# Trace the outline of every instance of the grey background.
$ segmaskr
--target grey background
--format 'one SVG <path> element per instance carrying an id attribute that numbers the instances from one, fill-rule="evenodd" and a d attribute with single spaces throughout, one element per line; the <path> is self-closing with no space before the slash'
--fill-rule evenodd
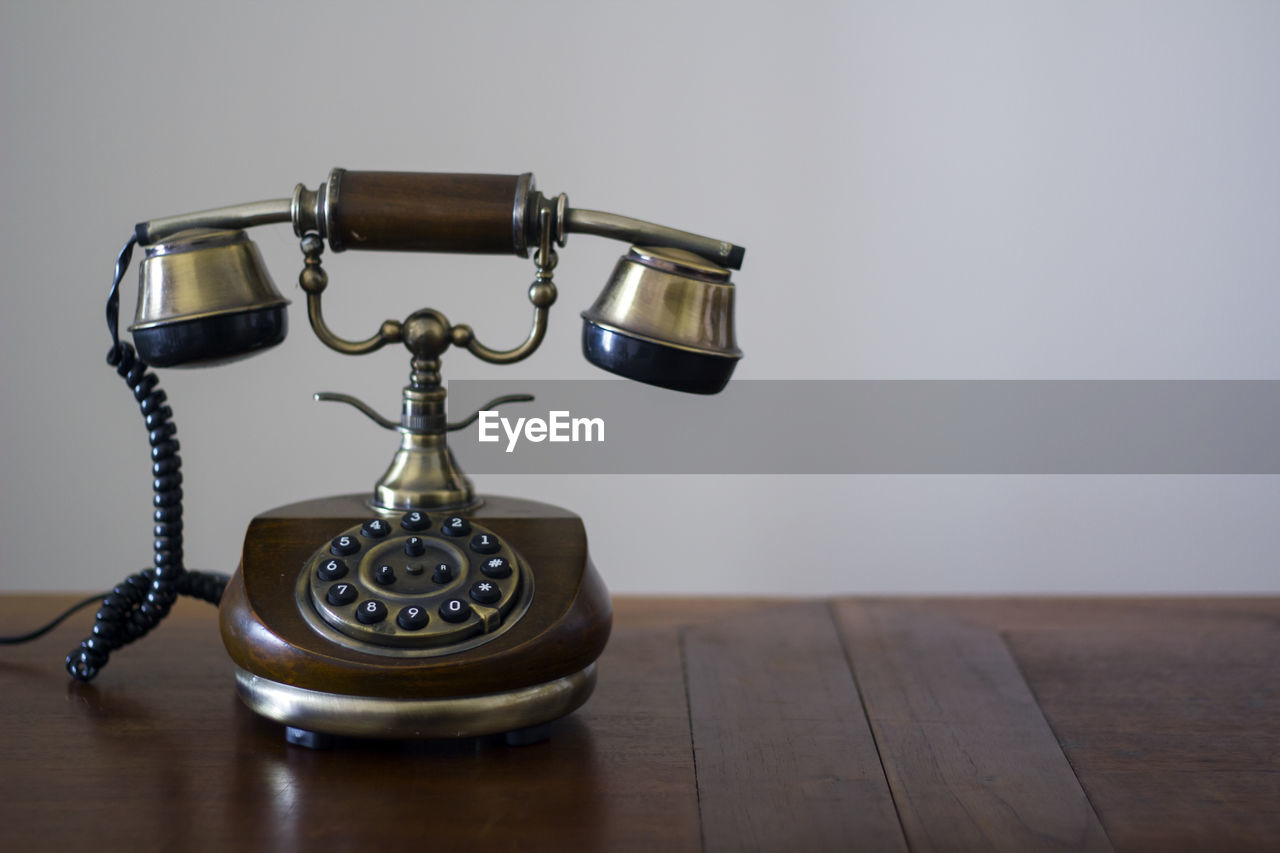
<path id="1" fill-rule="evenodd" d="M 114 255 L 137 219 L 287 194 L 298 180 L 314 187 L 332 167 L 536 173 L 541 188 L 589 206 L 710 233 L 748 247 L 738 291 L 742 379 L 1277 379 L 1280 305 L 1280 5 L 1266 2 L 948 3 L 313 3 L 6 3 L 0 6 L 4 303 L 0 318 L 0 561 L 3 590 L 101 588 L 149 560 L 149 480 L 143 429 L 121 382 L 105 368 L 102 305 Z M 481 490 L 542 498 L 581 511 L 606 582 L 617 592 L 1278 592 L 1280 482 L 1275 476 L 1065 475 L 477 476 Z M 220 370 L 165 373 L 185 451 L 189 564 L 231 570 L 245 523 L 258 511 L 306 496 L 367 490 L 388 462 L 395 441 L 354 413 L 310 402 L 313 390 L 350 391 L 391 412 L 407 366 L 399 352 L 350 359 L 325 350 L 306 329 L 295 280 L 300 257 L 287 227 L 255 233 L 276 280 L 295 301 L 291 339 L 272 353 Z M 518 259 L 347 254 L 329 259 L 331 325 L 355 338 L 427 304 L 473 326 L 486 344 L 509 347 L 526 333 L 531 264 Z M 578 320 L 625 245 L 575 236 L 556 270 L 561 293 L 545 348 L 523 365 L 498 369 L 451 352 L 447 377 L 520 381 L 603 377 L 578 354 Z"/>

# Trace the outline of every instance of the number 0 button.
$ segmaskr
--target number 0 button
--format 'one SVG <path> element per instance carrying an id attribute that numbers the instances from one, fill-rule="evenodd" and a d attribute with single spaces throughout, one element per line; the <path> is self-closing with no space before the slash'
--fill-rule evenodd
<path id="1" fill-rule="evenodd" d="M 380 622 L 386 618 L 388 612 L 385 604 L 380 601 L 374 599 L 370 599 L 361 603 L 356 610 L 357 619 L 364 624 L 374 624 Z"/>
<path id="2" fill-rule="evenodd" d="M 465 621 L 471 614 L 471 608 L 468 603 L 460 599 L 449 599 L 442 604 L 439 609 L 439 615 L 446 621 L 455 623 Z"/>
<path id="3" fill-rule="evenodd" d="M 397 616 L 397 624 L 402 628 L 406 630 L 418 630 L 426 626 L 429 620 L 428 614 L 425 608 L 420 606 L 408 606 L 401 609 Z"/>

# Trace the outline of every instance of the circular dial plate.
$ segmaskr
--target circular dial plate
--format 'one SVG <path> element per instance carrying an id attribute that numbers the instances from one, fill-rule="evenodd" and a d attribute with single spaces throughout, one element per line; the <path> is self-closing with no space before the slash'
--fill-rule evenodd
<path id="1" fill-rule="evenodd" d="M 354 639 L 384 646 L 426 649 L 456 644 L 498 630 L 507 618 L 518 619 L 520 614 L 511 614 L 529 581 L 527 571 L 509 545 L 488 529 L 464 517 L 411 511 L 398 518 L 372 519 L 338 532 L 312 554 L 302 567 L 310 605 L 329 626 Z"/>

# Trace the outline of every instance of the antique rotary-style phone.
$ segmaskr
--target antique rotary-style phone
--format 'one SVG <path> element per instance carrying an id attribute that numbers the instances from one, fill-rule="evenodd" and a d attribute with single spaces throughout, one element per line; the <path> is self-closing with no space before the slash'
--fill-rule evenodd
<path id="1" fill-rule="evenodd" d="M 532 176 L 335 171 L 317 191 L 298 186 L 291 197 L 142 222 L 120 255 L 106 313 L 114 345 L 107 359 L 130 386 L 147 422 L 155 480 L 155 566 L 115 587 L 98 612 L 93 634 L 68 656 L 67 669 L 78 681 L 92 679 L 113 650 L 154 628 L 180 593 L 220 603 L 221 636 L 236 665 L 237 692 L 253 711 L 284 724 L 290 741 L 314 747 L 331 735 L 410 738 L 458 737 L 505 733 L 511 742 L 537 738 L 542 725 L 578 708 L 590 695 L 612 620 L 608 594 L 588 555 L 583 521 L 568 510 L 524 499 L 477 495 L 449 451 L 446 434 L 471 422 L 448 423 L 439 357 L 452 345 L 498 365 L 527 358 L 542 342 L 556 291 L 552 278 L 558 254 L 571 233 L 594 234 L 634 243 L 584 317 L 582 344 L 587 360 L 621 376 L 677 390 L 713 395 L 724 387 L 741 355 L 734 340 L 731 270 L 741 268 L 740 246 L 617 215 L 569 207 L 565 194 L 549 198 L 536 190 Z M 397 422 L 346 395 L 316 394 L 317 398 L 347 402 L 400 437 L 399 448 L 372 492 L 290 504 L 258 515 L 246 532 L 240 568 L 232 578 L 184 569 L 182 547 L 181 472 L 172 414 L 148 366 L 206 365 L 247 356 L 284 340 L 287 308 L 243 228 L 291 221 L 305 257 L 300 281 L 311 327 L 328 347 L 352 356 L 402 342 L 412 357 Z M 436 310 L 423 309 L 359 342 L 342 339 L 328 327 L 321 309 L 328 278 L 320 263 L 325 240 L 332 250 L 378 250 L 532 255 L 537 271 L 528 295 L 535 309 L 529 338 L 509 351 L 483 346 L 469 325 L 453 325 Z M 137 350 L 118 340 L 118 289 L 136 243 L 145 250 L 132 334 Z"/>

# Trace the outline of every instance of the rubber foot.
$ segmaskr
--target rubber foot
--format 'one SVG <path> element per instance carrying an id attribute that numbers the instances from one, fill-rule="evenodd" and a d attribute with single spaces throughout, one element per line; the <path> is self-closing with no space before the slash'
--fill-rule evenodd
<path id="1" fill-rule="evenodd" d="M 334 740 L 333 736 L 324 733 L 316 732 L 289 726 L 285 731 L 286 742 L 290 744 L 311 749 L 327 749 L 332 747 Z"/>
<path id="2" fill-rule="evenodd" d="M 549 723 L 542 724 L 514 730 L 506 732 L 503 736 L 507 746 L 528 746 L 547 741 L 550 737 L 551 727 Z"/>

